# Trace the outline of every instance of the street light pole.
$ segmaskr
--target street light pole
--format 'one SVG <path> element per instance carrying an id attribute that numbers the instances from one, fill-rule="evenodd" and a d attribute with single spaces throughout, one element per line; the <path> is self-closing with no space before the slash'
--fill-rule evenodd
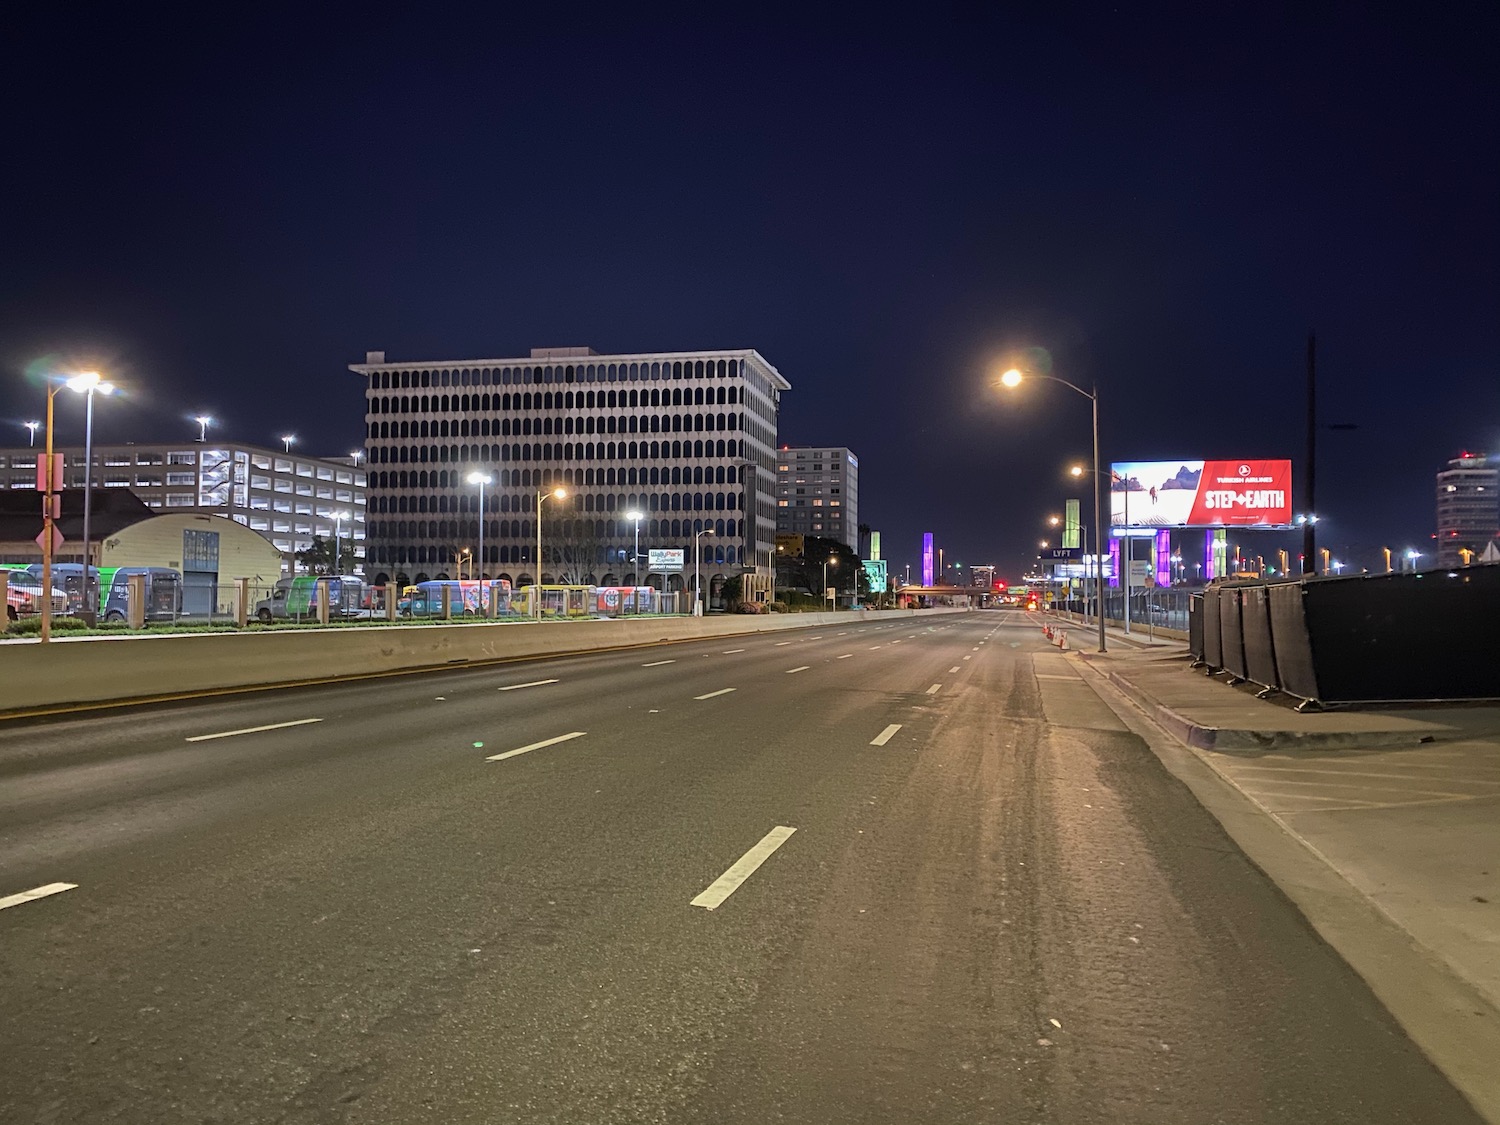
<path id="1" fill-rule="evenodd" d="M 694 596 L 692 616 L 703 616 L 703 609 L 701 595 L 700 560 L 701 552 L 701 536 L 706 535 L 715 535 L 714 529 L 706 527 L 695 534 Z"/>
<path id="2" fill-rule="evenodd" d="M 544 489 L 538 491 L 536 507 L 536 573 L 533 587 L 532 614 L 539 622 L 541 616 L 541 582 L 542 534 L 541 530 L 543 501 L 549 495 L 559 499 L 565 498 L 567 494 L 565 490 L 559 487 L 549 491 Z"/>
<path id="3" fill-rule="evenodd" d="M 478 561 L 479 601 L 481 616 L 489 617 L 489 603 L 486 598 L 483 575 L 485 563 L 484 548 L 486 488 L 492 481 L 492 475 L 477 470 L 470 473 L 467 479 L 469 483 L 479 485 Z"/>
<path id="4" fill-rule="evenodd" d="M 625 513 L 626 518 L 633 520 L 634 524 L 634 544 L 632 558 L 632 586 L 636 588 L 641 586 L 639 570 L 639 528 L 643 513 L 636 510 L 630 510 Z M 633 590 L 631 600 L 636 612 L 640 612 L 638 600 Z"/>
<path id="5" fill-rule="evenodd" d="M 199 443 L 206 443 L 206 431 L 209 425 L 213 423 L 212 417 L 205 415 L 198 415 L 193 419 L 200 427 L 200 434 Z"/>
<path id="6" fill-rule="evenodd" d="M 284 444 L 284 451 L 289 454 L 292 445 L 296 440 L 295 435 L 283 435 L 280 439 Z"/>
<path id="7" fill-rule="evenodd" d="M 43 424 L 38 421 L 29 421 L 24 423 L 29 432 L 29 446 L 34 448 L 37 429 Z"/>
<path id="8" fill-rule="evenodd" d="M 91 595 L 91 510 L 93 402 L 95 391 L 107 395 L 113 393 L 114 388 L 110 383 L 101 382 L 97 373 L 89 373 L 69 381 L 70 388 L 86 396 L 86 421 L 84 469 L 83 570 L 82 596 L 84 618 L 92 624 L 97 614 L 97 597 Z"/>

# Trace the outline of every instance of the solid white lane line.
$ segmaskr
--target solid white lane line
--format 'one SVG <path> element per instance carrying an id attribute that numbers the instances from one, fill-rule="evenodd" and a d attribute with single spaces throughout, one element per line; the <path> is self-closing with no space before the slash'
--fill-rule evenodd
<path id="1" fill-rule="evenodd" d="M 787 670 L 785 674 L 791 674 L 800 672 L 808 669 L 811 666 L 801 666 L 799 667 Z"/>
<path id="2" fill-rule="evenodd" d="M 0 898 L 0 910 L 44 898 L 76 888 L 76 884 L 58 882 L 44 885 L 25 891 Z"/>
<path id="3" fill-rule="evenodd" d="M 949 673 L 955 673 L 960 671 L 960 666 L 954 666 L 949 669 Z"/>
<path id="4" fill-rule="evenodd" d="M 875 746 L 882 746 L 886 744 L 895 733 L 901 729 L 902 724 L 891 724 L 886 727 L 876 738 L 871 741 L 870 745 Z"/>
<path id="5" fill-rule="evenodd" d="M 190 743 L 213 740 L 241 735 L 299 726 L 322 722 L 322 718 L 310 718 L 285 722 L 188 737 L 184 740 Z"/>
<path id="6" fill-rule="evenodd" d="M 500 687 L 496 690 L 505 691 L 518 690 L 528 688 L 553 684 L 560 682 L 559 680 L 554 678 L 528 682 Z"/>
<path id="7" fill-rule="evenodd" d="M 729 650 L 725 650 L 722 654 L 731 654 L 742 653 L 746 651 L 745 649 L 741 648 L 739 649 Z"/>
<path id="8" fill-rule="evenodd" d="M 691 905 L 713 910 L 720 905 L 752 874 L 797 830 L 792 827 L 778 826 L 773 829 L 707 888 L 691 901 Z"/>
<path id="9" fill-rule="evenodd" d="M 646 668 L 666 665 L 677 662 L 673 659 L 667 659 L 669 660 L 664 660 L 646 663 L 642 664 L 641 667 Z"/>
<path id="10" fill-rule="evenodd" d="M 931 685 L 925 692 L 927 694 L 935 694 L 941 690 L 942 685 L 940 683 Z"/>
<path id="11" fill-rule="evenodd" d="M 839 656 L 836 658 L 841 660 L 846 659 L 852 657 L 853 653 L 847 653 Z"/>
<path id="12" fill-rule="evenodd" d="M 542 748 L 568 741 L 584 736 L 587 732 L 577 731 L 534 743 L 499 754 L 486 757 L 485 761 L 498 761 L 507 759 Z"/>
<path id="13" fill-rule="evenodd" d="M 706 700 L 738 690 L 732 687 L 730 688 L 720 689 L 716 691 L 694 697 L 695 700 Z"/>

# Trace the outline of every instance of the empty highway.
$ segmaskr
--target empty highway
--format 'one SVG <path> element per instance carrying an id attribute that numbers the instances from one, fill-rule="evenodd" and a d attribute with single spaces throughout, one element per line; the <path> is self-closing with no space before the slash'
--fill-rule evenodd
<path id="1" fill-rule="evenodd" d="M 1062 654 L 1016 611 L 881 621 L 853 614 L 839 626 L 201 700 L 0 728 L 0 1121 L 72 1123 L 801 1123 L 1465 1123 L 1479 1120 L 1347 967 Z"/>

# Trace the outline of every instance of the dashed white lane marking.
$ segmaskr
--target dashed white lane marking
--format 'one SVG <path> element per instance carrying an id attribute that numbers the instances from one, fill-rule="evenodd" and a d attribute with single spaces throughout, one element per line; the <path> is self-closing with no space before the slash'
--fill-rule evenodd
<path id="1" fill-rule="evenodd" d="M 977 646 L 970 651 L 975 652 L 979 651 L 979 649 L 978 648 Z"/>
<path id="2" fill-rule="evenodd" d="M 892 645 L 901 643 L 901 639 L 895 639 L 888 643 Z"/>
<path id="3" fill-rule="evenodd" d="M 935 694 L 941 690 L 942 685 L 940 683 L 931 685 L 925 692 L 927 694 Z"/>
<path id="4" fill-rule="evenodd" d="M 872 646 L 870 647 L 870 651 L 874 651 L 883 646 L 878 645 L 876 646 Z"/>
<path id="5" fill-rule="evenodd" d="M 870 745 L 875 746 L 882 746 L 886 744 L 894 734 L 901 729 L 902 724 L 892 724 L 887 726 L 884 730 L 871 741 Z"/>
<path id="6" fill-rule="evenodd" d="M 560 682 L 559 680 L 554 678 L 528 682 L 500 687 L 496 690 L 505 691 L 518 690 L 528 688 L 553 684 Z"/>
<path id="7" fill-rule="evenodd" d="M 773 829 L 707 888 L 691 901 L 691 905 L 714 911 L 752 874 L 797 830 L 792 827 L 778 826 Z"/>
<path id="8" fill-rule="evenodd" d="M 847 631 L 842 631 L 838 633 L 835 635 L 840 636 L 847 635 Z"/>
<path id="9" fill-rule="evenodd" d="M 786 674 L 792 674 L 807 670 L 811 666 L 800 666 L 795 668 L 786 670 Z"/>
<path id="10" fill-rule="evenodd" d="M 201 735 L 186 737 L 185 741 L 193 743 L 298 726 L 322 722 L 321 717 L 304 719 Z"/>
<path id="11" fill-rule="evenodd" d="M 966 661 L 970 660 L 972 658 L 971 655 L 966 655 L 962 658 L 965 662 Z"/>
<path id="12" fill-rule="evenodd" d="M 534 743 L 499 754 L 486 757 L 485 761 L 498 761 L 507 759 L 539 749 L 568 741 L 584 736 L 586 732 L 577 731 Z"/>
<path id="13" fill-rule="evenodd" d="M 40 886 L 32 889 L 0 898 L 0 910 L 23 904 L 77 888 L 76 884 L 58 882 Z"/>
<path id="14" fill-rule="evenodd" d="M 724 650 L 723 654 L 731 654 L 742 653 L 746 651 L 745 649 L 741 648 L 740 649 L 728 650 Z"/>
<path id="15" fill-rule="evenodd" d="M 793 642 L 787 641 L 781 642 L 775 642 L 773 647 L 780 647 L 788 645 Z"/>
<path id="16" fill-rule="evenodd" d="M 817 636 L 812 636 L 806 639 L 813 640 L 823 639 L 823 635 L 815 635 Z"/>
<path id="17" fill-rule="evenodd" d="M 642 664 L 641 667 L 646 668 L 667 665 L 676 662 L 674 658 L 666 660 L 656 661 Z"/>
<path id="18" fill-rule="evenodd" d="M 847 653 L 839 656 L 836 658 L 841 660 L 846 659 L 852 657 L 853 653 Z"/>
<path id="19" fill-rule="evenodd" d="M 955 673 L 960 671 L 960 666 L 954 666 L 949 669 L 949 673 Z"/>
<path id="20" fill-rule="evenodd" d="M 705 700 L 733 692 L 737 688 L 729 688 L 722 689 L 694 697 L 695 700 Z"/>

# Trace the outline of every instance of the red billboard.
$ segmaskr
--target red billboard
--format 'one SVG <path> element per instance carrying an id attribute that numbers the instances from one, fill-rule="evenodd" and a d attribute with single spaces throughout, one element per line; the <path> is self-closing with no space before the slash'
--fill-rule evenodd
<path id="1" fill-rule="evenodd" d="M 1136 528 L 1219 527 L 1284 528 L 1293 524 L 1291 461 L 1244 459 L 1114 463 L 1111 467 L 1111 526 Z"/>

